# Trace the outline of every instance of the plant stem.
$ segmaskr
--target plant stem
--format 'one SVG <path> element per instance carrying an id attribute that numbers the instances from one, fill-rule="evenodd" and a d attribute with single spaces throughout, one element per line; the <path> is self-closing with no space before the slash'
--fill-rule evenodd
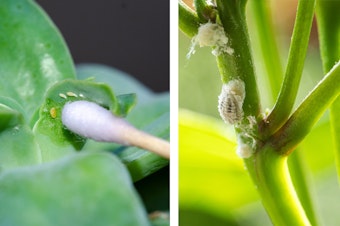
<path id="1" fill-rule="evenodd" d="M 279 52 L 277 43 L 275 39 L 275 33 L 271 15 L 270 4 L 266 1 L 251 1 L 252 6 L 251 8 L 254 15 L 254 21 L 256 26 L 256 30 L 258 35 L 260 44 L 262 57 L 264 62 L 268 78 L 270 85 L 273 100 L 275 100 L 279 91 L 281 83 L 283 76 L 283 71 Z"/>
<path id="2" fill-rule="evenodd" d="M 196 13 L 185 4 L 184 2 L 180 1 L 179 2 L 179 26 L 180 30 L 190 38 L 194 37 L 197 33 L 200 25 L 199 19 Z"/>
<path id="3" fill-rule="evenodd" d="M 316 0 L 300 0 L 298 4 L 297 14 L 290 48 L 288 62 L 284 79 L 278 98 L 274 107 L 269 115 L 263 122 L 260 127 L 265 137 L 269 136 L 282 126 L 288 118 L 294 105 L 303 69 L 306 54 L 308 47 L 309 38 L 314 12 L 315 4 Z"/>
<path id="4" fill-rule="evenodd" d="M 329 71 L 333 66 L 334 63 L 340 60 L 340 48 L 339 44 L 340 34 L 340 16 L 339 12 L 340 4 L 340 0 L 333 1 L 323 0 L 318 1 L 316 13 L 317 18 L 319 35 L 321 56 L 323 63 L 323 68 L 325 73 Z M 340 114 L 339 116 L 340 108 L 340 97 L 338 97 L 331 106 L 330 111 L 330 118 L 333 138 L 335 145 L 335 152 L 337 167 L 338 175 L 338 179 L 340 182 Z"/>
<path id="5" fill-rule="evenodd" d="M 233 54 L 222 53 L 217 58 L 218 65 L 223 83 L 227 83 L 230 79 L 241 79 L 245 84 L 246 96 L 243 105 L 243 109 L 245 116 L 250 115 L 257 116 L 260 112 L 260 106 L 253 62 L 250 49 L 250 44 L 247 27 L 245 19 L 245 5 L 246 1 L 232 0 L 228 1 L 216 0 L 218 13 L 226 34 L 229 40 L 228 45 L 234 50 Z"/>
<path id="6" fill-rule="evenodd" d="M 272 21 L 270 6 L 267 1 L 251 1 L 251 8 L 254 15 L 254 21 L 256 26 L 256 30 L 259 41 L 262 58 L 264 62 L 268 80 L 271 88 L 272 99 L 273 103 L 276 98 L 281 85 L 281 81 L 283 77 L 283 71 L 279 52 L 277 42 L 275 38 L 275 31 Z M 288 166 L 291 179 L 301 204 L 304 209 L 306 214 L 312 225 L 317 225 L 317 221 L 309 189 L 309 185 L 305 175 L 309 175 L 305 170 L 303 163 L 300 159 L 301 156 L 299 152 L 294 151 L 288 158 Z"/>
<path id="7" fill-rule="evenodd" d="M 311 225 L 297 196 L 290 177 L 287 165 L 287 156 L 280 156 L 271 146 L 265 146 L 258 150 L 253 157 L 245 160 L 247 168 L 253 180 L 256 185 L 264 206 L 271 219 L 273 224 L 277 226 L 298 225 Z"/>
<path id="8" fill-rule="evenodd" d="M 216 18 L 216 11 L 212 5 L 207 4 L 207 1 L 205 0 L 194 0 L 194 4 L 195 6 L 196 12 L 201 23 L 207 23 L 208 21 L 215 22 Z"/>
<path id="9" fill-rule="evenodd" d="M 318 28 L 320 43 L 320 49 L 322 61 L 323 63 L 324 73 L 327 73 L 333 67 L 336 62 L 340 60 L 340 48 L 339 44 L 340 36 L 340 16 L 339 12 L 340 6 L 340 0 L 335 0 L 331 1 L 327 0 L 319 0 L 317 6 L 316 14 L 317 18 Z"/>
<path id="10" fill-rule="evenodd" d="M 280 149 L 280 155 L 289 155 L 295 146 L 308 134 L 312 127 L 326 110 L 333 101 L 339 96 L 340 92 L 340 62 L 338 62 L 326 76 L 319 83 L 313 90 L 304 100 L 293 114 L 288 120 L 269 140 L 273 147 Z"/>
<path id="11" fill-rule="evenodd" d="M 304 162 L 302 161 L 301 160 L 301 154 L 300 150 L 295 150 L 288 158 L 288 166 L 293 185 L 295 189 L 299 199 L 304 209 L 306 214 L 312 225 L 317 225 L 317 220 L 313 205 L 312 199 L 311 198 L 308 180 L 308 174 L 306 174 Z"/>

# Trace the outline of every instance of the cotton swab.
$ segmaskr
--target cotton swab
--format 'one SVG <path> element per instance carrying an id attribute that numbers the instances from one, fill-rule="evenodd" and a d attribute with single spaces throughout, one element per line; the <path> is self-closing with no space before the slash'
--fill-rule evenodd
<path id="1" fill-rule="evenodd" d="M 122 118 L 116 116 L 106 109 L 92 102 L 81 100 L 82 101 L 77 101 L 66 103 L 62 111 L 62 122 L 65 127 L 71 131 L 84 137 L 98 141 L 109 142 L 113 142 L 129 146 L 136 146 L 148 150 L 168 159 L 170 158 L 170 146 L 169 142 L 139 130 L 134 127 Z"/>

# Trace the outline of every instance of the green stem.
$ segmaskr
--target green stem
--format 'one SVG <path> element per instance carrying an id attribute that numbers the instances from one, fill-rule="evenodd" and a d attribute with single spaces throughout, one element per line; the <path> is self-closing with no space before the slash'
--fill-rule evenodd
<path id="1" fill-rule="evenodd" d="M 275 34 L 270 7 L 267 1 L 251 1 L 252 6 L 251 8 L 254 15 L 254 21 L 256 26 L 256 30 L 258 35 L 261 49 L 261 54 L 264 62 L 267 75 L 270 84 L 272 96 L 275 100 L 279 91 L 281 83 L 283 76 L 283 71 L 279 52 L 277 42 L 275 38 Z"/>
<path id="2" fill-rule="evenodd" d="M 324 69 L 324 73 L 326 73 L 333 67 L 336 62 L 340 60 L 340 48 L 339 44 L 340 36 L 340 16 L 339 12 L 340 6 L 340 0 L 331 0 L 333 1 L 325 0 L 319 0 L 317 6 L 316 14 L 317 18 L 319 36 L 320 44 L 320 50 Z"/>
<path id="3" fill-rule="evenodd" d="M 279 52 L 277 42 L 275 38 L 275 31 L 272 21 L 270 6 L 267 1 L 251 1 L 251 8 L 254 15 L 254 20 L 259 41 L 260 49 L 267 73 L 267 77 L 270 84 L 273 103 L 277 96 L 280 87 L 282 78 L 283 78 L 283 71 Z M 293 184 L 301 204 L 304 209 L 306 214 L 312 225 L 317 225 L 316 215 L 314 210 L 307 179 L 306 178 L 307 173 L 303 164 L 303 163 L 300 159 L 299 151 L 294 151 L 289 157 L 288 161 L 289 171 Z"/>
<path id="4" fill-rule="evenodd" d="M 303 161 L 301 161 L 301 152 L 298 150 L 296 150 L 289 156 L 288 161 L 288 166 L 293 185 L 295 189 L 299 199 L 304 209 L 306 214 L 312 225 L 318 225 L 316 215 L 313 207 L 313 203 L 311 197 L 309 189 L 308 177 L 306 177 L 306 173 L 305 166 Z"/>
<path id="5" fill-rule="evenodd" d="M 196 13 L 185 4 L 184 2 L 180 1 L 179 2 L 179 26 L 180 30 L 190 38 L 194 37 L 197 33 L 200 25 L 199 19 Z"/>
<path id="6" fill-rule="evenodd" d="M 243 109 L 245 116 L 250 115 L 257 116 L 260 112 L 260 105 L 257 87 L 253 62 L 250 49 L 250 44 L 247 27 L 245 19 L 245 5 L 246 1 L 234 0 L 225 1 L 223 0 L 216 0 L 218 13 L 226 34 L 229 40 L 228 45 L 234 50 L 233 54 L 224 53 L 220 54 L 217 58 L 218 65 L 222 79 L 222 82 L 225 83 L 232 79 L 241 79 L 245 84 L 246 95 L 243 106 Z"/>
<path id="7" fill-rule="evenodd" d="M 340 16 L 339 12 L 340 4 L 340 0 L 329 1 L 327 0 L 320 0 L 317 5 L 316 15 L 317 17 L 321 56 L 323 63 L 324 72 L 326 73 L 328 71 L 332 68 L 334 63 L 340 60 L 340 48 L 339 44 L 340 36 Z M 335 150 L 336 162 L 339 179 L 340 182 L 340 114 L 339 116 L 340 108 L 340 97 L 338 97 L 331 106 L 330 111 L 330 118 L 333 138 L 335 145 Z"/>
<path id="8" fill-rule="evenodd" d="M 309 40 L 309 37 L 313 19 L 315 4 L 316 0 L 300 0 L 298 4 L 298 8 L 289 54 L 288 62 L 284 79 L 278 98 L 274 107 L 271 112 L 261 125 L 261 129 L 266 137 L 270 135 L 283 125 L 288 118 L 294 105 L 302 73 Z"/>
<path id="9" fill-rule="evenodd" d="M 196 11 L 201 23 L 205 23 L 209 21 L 214 22 L 215 22 L 216 18 L 216 11 L 212 5 L 207 4 L 207 1 L 205 0 L 194 0 L 194 4 Z"/>
<path id="10" fill-rule="evenodd" d="M 312 127 L 327 109 L 332 102 L 339 96 L 340 92 L 340 62 L 338 62 L 332 69 L 319 83 L 300 105 L 297 109 L 283 126 L 271 137 L 270 142 L 273 146 L 280 150 L 280 154 L 284 155 L 288 155 L 302 140 L 309 132 Z"/>
<path id="11" fill-rule="evenodd" d="M 256 185 L 264 206 L 274 225 L 278 226 L 297 225 L 311 225 L 297 196 L 290 177 L 287 165 L 287 157 L 279 155 L 275 152 L 275 150 L 268 146 L 264 146 L 252 157 L 245 160 L 247 168 L 252 178 Z"/>

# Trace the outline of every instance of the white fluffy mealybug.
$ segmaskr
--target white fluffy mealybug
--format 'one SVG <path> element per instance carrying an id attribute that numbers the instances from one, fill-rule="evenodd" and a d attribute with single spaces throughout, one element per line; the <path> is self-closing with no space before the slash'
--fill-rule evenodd
<path id="1" fill-rule="evenodd" d="M 226 84 L 223 84 L 221 93 L 218 98 L 218 109 L 221 117 L 226 123 L 235 124 L 239 123 L 242 120 L 243 116 L 243 110 L 242 108 L 245 96 L 245 87 L 244 82 L 239 79 L 235 79 L 230 81 Z"/>
<path id="2" fill-rule="evenodd" d="M 245 144 L 241 142 L 239 142 L 236 152 L 239 157 L 244 158 L 248 158 L 252 156 L 253 154 L 253 149 L 247 144 Z"/>
<path id="3" fill-rule="evenodd" d="M 75 133 L 80 135 L 97 141 L 114 142 L 122 144 L 128 145 L 125 138 L 127 130 L 132 126 L 127 122 L 125 120 L 114 115 L 108 110 L 102 107 L 95 103 L 87 101 L 76 101 L 65 104 L 65 105 L 62 111 L 62 122 L 66 128 Z"/>
<path id="4" fill-rule="evenodd" d="M 223 52 L 227 53 L 231 55 L 235 52 L 234 51 L 229 45 L 228 47 L 228 38 L 225 33 L 224 28 L 220 24 L 208 22 L 208 23 L 203 24 L 199 27 L 197 35 L 193 37 L 192 41 L 192 45 L 189 52 L 186 58 L 190 58 L 191 55 L 195 53 L 195 47 L 197 44 L 201 47 L 209 46 L 210 47 L 214 47 L 212 54 L 216 56 L 220 55 Z"/>

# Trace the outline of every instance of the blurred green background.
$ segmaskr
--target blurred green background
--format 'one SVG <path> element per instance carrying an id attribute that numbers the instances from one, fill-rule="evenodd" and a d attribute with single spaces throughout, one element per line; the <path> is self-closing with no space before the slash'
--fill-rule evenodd
<path id="1" fill-rule="evenodd" d="M 181 226 L 220 225 L 249 225 L 260 226 L 271 225 L 254 187 L 244 167 L 241 159 L 235 155 L 236 145 L 233 139 L 229 140 L 225 137 L 232 137 L 233 129 L 227 125 L 220 119 L 217 108 L 217 99 L 222 86 L 215 58 L 211 53 L 211 48 L 196 48 L 196 52 L 188 60 L 187 56 L 192 41 L 179 31 L 179 104 L 180 108 L 179 117 L 179 200 L 180 208 L 179 217 Z M 335 166 L 334 156 L 328 114 L 326 113 L 299 147 L 299 151 L 306 174 L 316 212 L 319 217 L 321 225 L 339 225 L 340 219 L 338 212 L 340 205 L 340 195 Z M 280 1 L 273 3 L 272 11 L 282 62 L 284 69 L 288 53 L 290 38 L 293 26 L 297 1 Z M 319 53 L 316 27 L 314 23 L 304 70 L 296 103 L 297 106 L 323 76 L 322 67 Z M 249 29 L 255 66 L 263 111 L 272 107 L 268 85 L 259 49 L 259 44 L 255 29 L 251 19 L 251 13 L 247 11 Z M 280 15 L 276 14 L 281 9 Z"/>

